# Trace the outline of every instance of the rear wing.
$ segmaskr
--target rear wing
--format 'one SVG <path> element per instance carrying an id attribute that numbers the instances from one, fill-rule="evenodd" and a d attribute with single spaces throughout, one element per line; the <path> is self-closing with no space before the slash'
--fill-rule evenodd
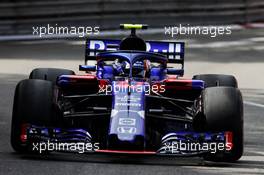
<path id="1" fill-rule="evenodd" d="M 152 52 L 161 54 L 165 55 L 168 59 L 169 64 L 170 63 L 174 63 L 181 64 L 183 69 L 184 61 L 184 42 L 176 42 L 150 41 L 146 41 L 147 50 L 145 51 L 150 52 Z M 88 39 L 86 42 L 85 65 L 90 60 L 96 60 L 96 55 L 101 52 L 110 51 L 115 51 L 119 49 L 119 45 L 121 41 L 122 40 L 106 40 L 92 39 Z"/>

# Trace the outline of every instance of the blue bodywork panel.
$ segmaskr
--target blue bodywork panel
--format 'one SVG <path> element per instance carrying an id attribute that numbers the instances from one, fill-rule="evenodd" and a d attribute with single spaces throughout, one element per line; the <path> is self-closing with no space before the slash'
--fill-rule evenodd
<path id="1" fill-rule="evenodd" d="M 147 82 L 139 82 L 133 81 L 128 83 L 127 81 L 112 81 L 112 87 L 115 88 L 112 93 L 113 95 L 112 109 L 110 122 L 109 137 L 117 136 L 117 140 L 114 141 L 120 142 L 125 141 L 129 142 L 134 143 L 138 137 L 141 137 L 143 141 L 145 137 L 145 94 L 144 87 Z M 145 143 L 140 143 L 143 144 Z"/>

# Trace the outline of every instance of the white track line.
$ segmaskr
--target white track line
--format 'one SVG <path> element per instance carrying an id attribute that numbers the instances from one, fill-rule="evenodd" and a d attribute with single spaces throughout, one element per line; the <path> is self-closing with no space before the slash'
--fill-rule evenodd
<path id="1" fill-rule="evenodd" d="M 257 107 L 264 108 L 264 105 L 262 104 L 257 103 L 248 101 L 244 101 L 244 104 Z"/>

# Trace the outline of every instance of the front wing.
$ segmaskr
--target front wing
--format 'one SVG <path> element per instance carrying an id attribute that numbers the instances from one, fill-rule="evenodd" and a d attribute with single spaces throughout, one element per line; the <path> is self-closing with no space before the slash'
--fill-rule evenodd
<path id="1" fill-rule="evenodd" d="M 56 151 L 61 152 L 95 153 L 114 154 L 122 154 L 147 155 L 180 156 L 178 157 L 187 156 L 197 156 L 212 153 L 212 154 L 220 152 L 230 152 L 232 149 L 232 132 L 199 132 L 181 131 L 173 132 L 169 133 L 162 137 L 160 141 L 157 145 L 160 145 L 158 150 L 119 150 L 100 148 L 100 143 L 94 143 L 90 133 L 84 129 L 78 128 L 67 129 L 57 128 L 51 128 L 41 127 L 33 125 L 27 124 L 22 125 L 22 130 L 20 138 L 22 144 L 29 146 L 28 148 L 40 153 Z"/>

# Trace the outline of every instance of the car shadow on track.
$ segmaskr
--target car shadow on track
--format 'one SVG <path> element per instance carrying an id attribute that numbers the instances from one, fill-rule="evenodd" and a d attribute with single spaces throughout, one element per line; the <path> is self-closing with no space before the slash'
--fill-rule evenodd
<path id="1" fill-rule="evenodd" d="M 157 166 L 161 165 L 166 166 L 174 166 L 197 167 L 204 167 L 227 168 L 259 168 L 264 167 L 264 162 L 256 161 L 252 161 L 240 160 L 236 162 L 231 163 L 221 162 L 215 162 L 205 161 L 201 158 L 197 157 L 170 157 L 144 156 L 146 157 L 140 156 L 132 156 L 118 155 L 84 154 L 75 154 L 55 153 L 44 155 L 28 155 L 22 154 L 12 153 L 13 156 L 19 159 L 25 160 L 36 161 L 59 162 L 73 162 L 88 163 L 115 164 L 119 164 L 142 165 L 148 165 Z"/>

